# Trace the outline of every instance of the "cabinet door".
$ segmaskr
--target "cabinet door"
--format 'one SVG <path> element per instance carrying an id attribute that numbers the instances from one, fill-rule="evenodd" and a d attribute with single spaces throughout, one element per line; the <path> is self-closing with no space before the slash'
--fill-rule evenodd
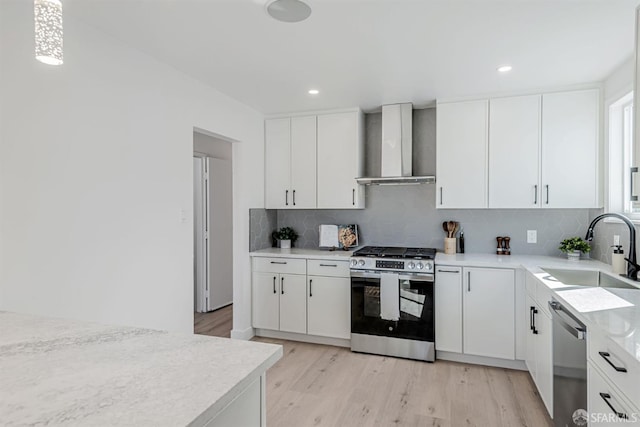
<path id="1" fill-rule="evenodd" d="M 540 160 L 540 114 L 541 96 L 537 95 L 490 99 L 489 151 L 489 208 L 531 208 L 540 206 L 539 192 L 540 188 L 539 176 Z"/>
<path id="2" fill-rule="evenodd" d="M 458 267 L 439 266 L 436 268 L 435 293 L 435 332 L 436 336 L 435 341 L 436 350 L 462 353 L 463 349 L 462 334 L 462 269 Z"/>
<path id="3" fill-rule="evenodd" d="M 280 274 L 280 318 L 279 327 L 280 331 L 299 333 L 307 333 L 306 284 L 306 276 L 302 275 Z"/>
<path id="4" fill-rule="evenodd" d="M 362 161 L 361 157 L 362 139 L 360 125 L 360 113 L 355 112 L 320 115 L 317 119 L 317 202 L 317 208 L 362 208 L 361 203 L 362 198 L 360 192 L 362 190 L 355 180 L 362 173 Z"/>
<path id="5" fill-rule="evenodd" d="M 588 388 L 587 407 L 588 413 L 594 417 L 589 424 L 590 427 L 623 425 L 636 426 L 640 425 L 639 413 L 615 387 L 589 362 L 587 366 L 587 378 Z M 618 414 L 628 417 L 627 419 L 619 417 Z"/>
<path id="6" fill-rule="evenodd" d="M 438 104 L 437 119 L 437 148 L 436 152 L 437 174 L 436 208 L 487 208 L 487 202 L 488 100 L 475 101 Z"/>
<path id="7" fill-rule="evenodd" d="M 315 276 L 309 276 L 308 281 L 308 334 L 313 335 L 346 339 L 350 339 L 350 279 L 346 278 Z"/>
<path id="8" fill-rule="evenodd" d="M 275 273 L 271 273 L 255 272 L 252 277 L 252 320 L 253 327 L 258 328 L 275 330 L 279 330 L 279 275 Z"/>
<path id="9" fill-rule="evenodd" d="M 598 177 L 599 165 L 598 161 L 599 139 L 599 90 L 594 89 L 543 95 L 542 102 L 542 207 L 551 208 L 598 208 Z"/>
<path id="10" fill-rule="evenodd" d="M 464 354 L 501 358 L 514 360 L 515 354 L 515 275 L 513 270 L 505 269 L 473 268 L 463 268 L 463 318 Z"/>
<path id="11" fill-rule="evenodd" d="M 291 146 L 290 142 L 291 134 L 291 123 L 289 118 L 282 119 L 271 119 L 265 121 L 265 208 L 270 209 L 288 208 L 291 201 L 290 187 L 291 169 Z"/>
<path id="12" fill-rule="evenodd" d="M 532 379 L 537 383 L 536 335 L 534 334 L 533 327 L 533 316 L 535 315 L 534 310 L 537 310 L 537 305 L 530 295 L 526 295 L 526 302 L 525 306 L 526 310 L 526 351 L 525 362 Z"/>
<path id="13" fill-rule="evenodd" d="M 297 117 L 291 118 L 291 196 L 290 203 L 293 208 L 316 208 L 316 116 L 308 116 L 306 117 Z"/>
<path id="14" fill-rule="evenodd" d="M 554 414 L 553 413 L 553 359 L 552 344 L 553 340 L 552 331 L 552 319 L 545 311 L 538 308 L 538 312 L 534 317 L 536 344 L 536 350 L 537 370 L 536 383 L 541 397 L 550 415 Z"/>

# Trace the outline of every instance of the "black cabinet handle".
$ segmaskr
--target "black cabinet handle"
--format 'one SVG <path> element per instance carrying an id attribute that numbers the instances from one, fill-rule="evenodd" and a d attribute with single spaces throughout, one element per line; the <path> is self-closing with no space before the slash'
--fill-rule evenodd
<path id="1" fill-rule="evenodd" d="M 610 398 L 611 400 L 611 395 L 607 393 L 604 393 L 600 392 L 599 394 L 602 399 L 604 400 L 607 405 L 619 418 L 624 419 L 628 419 L 628 418 L 627 414 L 620 412 L 617 411 L 613 406 L 609 400 Z"/>
<path id="2" fill-rule="evenodd" d="M 319 266 L 324 267 L 337 267 L 337 264 L 321 264 L 323 263 L 319 264 Z"/>
<path id="3" fill-rule="evenodd" d="M 276 281 L 277 279 L 275 275 L 273 278 L 273 293 L 275 294 L 277 293 L 276 288 Z"/>
<path id="4" fill-rule="evenodd" d="M 286 190 L 285 193 L 285 205 L 287 206 L 289 205 L 288 200 L 288 196 L 289 190 Z"/>
<path id="5" fill-rule="evenodd" d="M 459 271 L 455 270 L 444 270 L 438 269 L 437 272 L 440 273 L 459 273 Z"/>
<path id="6" fill-rule="evenodd" d="M 468 275 L 468 292 L 472 291 L 471 290 L 470 281 L 471 283 L 470 277 L 471 279 L 471 273 L 469 270 Z"/>
<path id="7" fill-rule="evenodd" d="M 545 204 L 549 205 L 549 185 L 544 186 L 546 187 L 546 202 Z"/>
<path id="8" fill-rule="evenodd" d="M 352 189 L 352 205 L 355 206 L 355 189 Z"/>
<path id="9" fill-rule="evenodd" d="M 638 196 L 634 194 L 634 173 L 638 173 L 638 167 L 631 167 L 630 170 L 630 200 L 633 201 L 638 201 Z"/>
<path id="10" fill-rule="evenodd" d="M 606 352 L 599 352 L 598 354 L 612 367 L 618 372 L 622 372 L 626 373 L 627 369 L 623 367 L 619 367 L 613 364 L 613 362 L 608 358 L 611 356 L 610 353 Z"/>
<path id="11" fill-rule="evenodd" d="M 534 328 L 533 323 L 533 311 L 535 307 L 531 306 L 530 309 L 530 330 L 532 330 L 532 332 Z"/>
<path id="12" fill-rule="evenodd" d="M 272 261 L 269 263 L 274 264 L 286 265 L 288 263 L 286 262 L 280 262 Z"/>
<path id="13" fill-rule="evenodd" d="M 533 319 L 532 328 L 533 334 L 538 334 L 539 332 L 536 327 L 536 315 L 538 312 L 538 311 L 534 306 L 533 310 L 533 314 L 532 319 Z"/>
<path id="14" fill-rule="evenodd" d="M 443 189 L 444 188 L 440 187 L 440 205 L 444 204 L 443 203 Z"/>
<path id="15" fill-rule="evenodd" d="M 538 196 L 537 192 L 538 187 L 537 185 L 538 184 L 534 185 L 534 204 L 537 205 L 538 201 Z"/>
<path id="16" fill-rule="evenodd" d="M 281 277 L 281 294 L 284 294 L 284 277 Z"/>
<path id="17" fill-rule="evenodd" d="M 297 205 L 296 204 L 295 198 L 296 192 L 296 190 L 293 190 L 292 194 L 293 200 L 293 206 Z"/>
<path id="18" fill-rule="evenodd" d="M 312 279 L 309 279 L 309 296 L 312 297 Z"/>

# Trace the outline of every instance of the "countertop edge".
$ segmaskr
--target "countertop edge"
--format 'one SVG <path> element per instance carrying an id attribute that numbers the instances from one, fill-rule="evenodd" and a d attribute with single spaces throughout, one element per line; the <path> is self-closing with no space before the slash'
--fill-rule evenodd
<path id="1" fill-rule="evenodd" d="M 261 257 L 284 258 L 310 259 L 333 260 L 339 259 L 340 260 L 348 261 L 354 252 L 352 251 L 337 250 L 333 251 L 317 249 L 309 249 L 295 248 L 289 249 L 271 248 L 267 248 L 256 251 L 249 252 L 250 257 Z"/>

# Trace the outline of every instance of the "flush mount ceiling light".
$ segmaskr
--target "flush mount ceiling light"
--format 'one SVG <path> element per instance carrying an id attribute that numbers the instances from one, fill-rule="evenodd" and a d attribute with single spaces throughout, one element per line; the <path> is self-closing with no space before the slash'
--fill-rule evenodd
<path id="1" fill-rule="evenodd" d="M 510 65 L 504 65 L 497 68 L 497 71 L 501 73 L 506 73 L 512 70 L 512 66 Z"/>
<path id="2" fill-rule="evenodd" d="M 307 92 L 311 95 L 317 95 L 319 94 L 319 90 L 315 89 L 311 89 Z"/>
<path id="3" fill-rule="evenodd" d="M 63 63 L 63 34 L 62 11 L 62 4 L 60 0 L 34 0 L 35 41 L 35 55 L 36 59 L 46 64 L 53 65 L 59 65 Z"/>
<path id="4" fill-rule="evenodd" d="M 293 23 L 302 21 L 308 18 L 311 14 L 311 8 L 305 3 L 299 0 L 272 0 L 267 3 L 266 8 L 268 14 L 275 19 L 284 22 Z"/>

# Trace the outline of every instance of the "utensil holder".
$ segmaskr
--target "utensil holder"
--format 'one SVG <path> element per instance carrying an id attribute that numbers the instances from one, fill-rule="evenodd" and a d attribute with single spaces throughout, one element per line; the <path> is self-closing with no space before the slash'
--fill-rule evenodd
<path id="1" fill-rule="evenodd" d="M 449 255 L 454 254 L 456 254 L 457 244 L 457 239 L 455 238 L 444 238 L 444 253 Z"/>

